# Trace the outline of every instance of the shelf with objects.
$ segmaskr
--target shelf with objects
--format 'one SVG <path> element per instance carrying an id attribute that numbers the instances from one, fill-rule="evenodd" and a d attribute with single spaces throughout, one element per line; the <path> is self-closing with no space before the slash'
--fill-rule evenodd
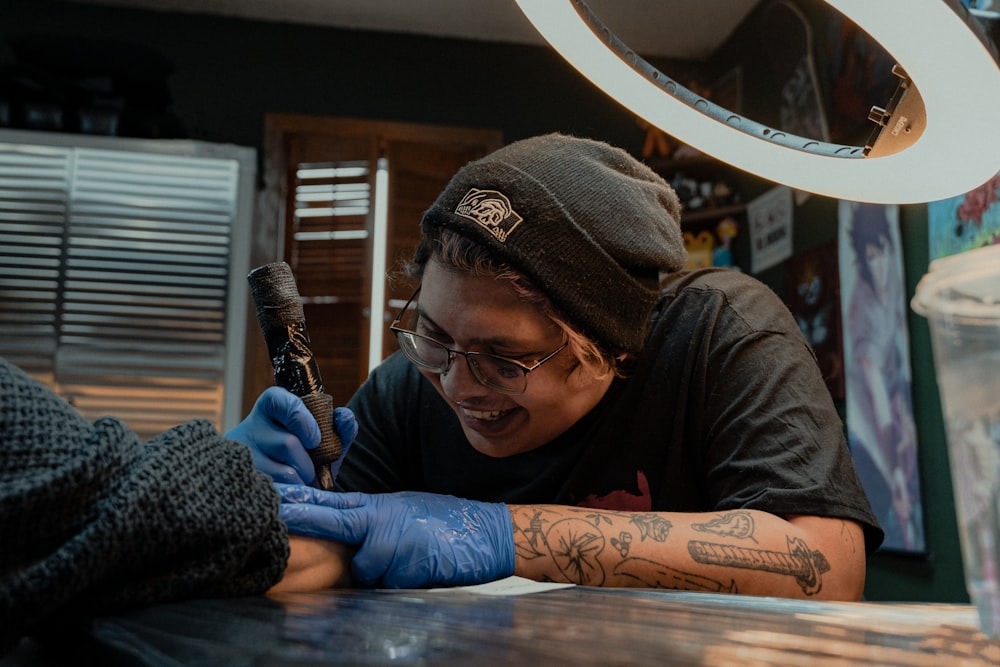
<path id="1" fill-rule="evenodd" d="M 687 145 L 679 144 L 655 128 L 647 128 L 647 140 L 643 150 L 644 162 L 667 181 L 677 193 L 683 206 L 681 225 L 688 256 L 687 268 L 701 268 L 713 266 L 740 270 L 735 260 L 735 247 L 740 241 L 740 232 L 745 226 L 746 207 L 739 187 L 735 168 L 699 152 Z"/>

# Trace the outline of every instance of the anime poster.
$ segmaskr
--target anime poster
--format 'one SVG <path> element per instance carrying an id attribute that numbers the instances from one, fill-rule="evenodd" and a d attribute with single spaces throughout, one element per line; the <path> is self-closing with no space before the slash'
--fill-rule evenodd
<path id="1" fill-rule="evenodd" d="M 843 400 L 845 396 L 839 283 L 838 246 L 837 239 L 805 252 L 796 254 L 784 263 L 785 301 L 796 320 L 803 334 L 813 350 L 832 397 L 836 400 Z"/>
<path id="2" fill-rule="evenodd" d="M 931 260 L 994 244 L 1000 243 L 1000 174 L 997 174 L 981 186 L 963 195 L 943 200 L 928 203 L 929 235 L 929 256 Z"/>
<path id="3" fill-rule="evenodd" d="M 846 417 L 849 444 L 862 482 L 886 535 L 882 550 L 924 553 L 926 547 L 918 470 L 917 443 L 912 404 L 905 288 L 897 207 L 841 201 L 839 207 L 839 256 L 845 371 Z"/>

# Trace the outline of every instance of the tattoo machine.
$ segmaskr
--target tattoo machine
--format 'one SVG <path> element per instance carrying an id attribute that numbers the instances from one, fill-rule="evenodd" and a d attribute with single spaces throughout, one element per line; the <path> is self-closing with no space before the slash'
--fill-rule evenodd
<path id="1" fill-rule="evenodd" d="M 307 450 L 315 465 L 317 482 L 320 488 L 330 491 L 333 487 L 333 478 L 328 465 L 341 456 L 342 444 L 333 426 L 333 398 L 325 393 L 319 370 L 311 349 L 301 300 L 289 265 L 283 261 L 256 267 L 247 276 L 259 324 L 262 331 L 274 371 L 275 384 L 300 397 L 318 423 L 321 434 L 321 442 L 315 449 Z"/>

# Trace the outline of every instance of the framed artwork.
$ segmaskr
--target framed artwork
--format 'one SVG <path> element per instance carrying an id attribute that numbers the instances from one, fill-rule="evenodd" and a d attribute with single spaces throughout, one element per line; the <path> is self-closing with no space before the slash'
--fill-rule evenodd
<path id="1" fill-rule="evenodd" d="M 784 262 L 785 300 L 800 329 L 813 350 L 832 397 L 836 400 L 843 400 L 845 395 L 841 319 L 838 254 L 838 240 L 832 240 L 808 251 L 796 254 Z"/>
<path id="2" fill-rule="evenodd" d="M 794 210 L 792 190 L 785 186 L 777 186 L 748 202 L 746 210 L 751 247 L 751 272 L 755 274 L 782 262 L 792 255 Z"/>
<path id="3" fill-rule="evenodd" d="M 882 550 L 921 553 L 926 549 L 918 465 L 917 437 L 913 415 L 909 345 L 906 312 L 907 305 L 897 207 L 841 201 L 839 205 L 839 257 L 845 374 L 846 414 L 848 440 L 857 470 L 877 516 L 886 534 Z"/>
<path id="4" fill-rule="evenodd" d="M 929 239 L 929 256 L 931 260 L 994 244 L 1000 243 L 1000 172 L 981 186 L 963 195 L 943 200 L 928 203 Z"/>

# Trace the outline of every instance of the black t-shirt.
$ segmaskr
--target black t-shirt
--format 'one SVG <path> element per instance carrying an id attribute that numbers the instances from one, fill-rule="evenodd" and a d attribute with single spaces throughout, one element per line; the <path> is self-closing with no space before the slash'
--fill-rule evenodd
<path id="1" fill-rule="evenodd" d="M 780 515 L 815 515 L 854 519 L 864 526 L 868 553 L 879 546 L 883 537 L 855 471 L 841 423 L 812 352 L 787 309 L 770 289 L 740 272 L 712 269 L 672 274 L 652 315 L 646 344 L 628 378 L 615 380 L 599 404 L 563 434 L 538 449 L 505 458 L 487 457 L 470 446 L 454 413 L 429 382 L 399 352 L 377 367 L 349 403 L 361 428 L 337 479 L 341 488 L 369 492 L 419 490 L 514 504 L 551 503 L 633 511 L 699 511 L 757 509 Z"/>

